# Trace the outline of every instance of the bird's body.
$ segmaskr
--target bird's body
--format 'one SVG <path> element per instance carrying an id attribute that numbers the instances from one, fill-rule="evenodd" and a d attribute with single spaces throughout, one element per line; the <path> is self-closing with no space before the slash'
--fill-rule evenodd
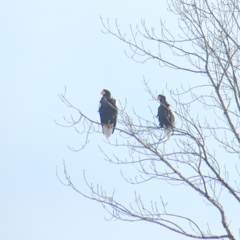
<path id="1" fill-rule="evenodd" d="M 111 94 L 109 90 L 104 89 L 101 93 L 103 96 L 100 101 L 100 105 L 99 110 L 100 118 L 102 126 L 103 133 L 108 139 L 114 132 L 115 126 L 116 126 L 118 111 L 116 100 L 113 98 L 111 98 Z"/>
<path id="2" fill-rule="evenodd" d="M 165 133 L 167 136 L 168 140 L 169 140 L 173 132 L 173 128 L 175 127 L 175 116 L 173 110 L 170 105 L 167 101 L 165 96 L 163 95 L 158 95 L 158 100 L 160 100 L 160 104 L 161 103 L 158 109 L 158 113 L 157 115 L 159 122 L 160 127 L 163 128 L 164 128 Z"/>

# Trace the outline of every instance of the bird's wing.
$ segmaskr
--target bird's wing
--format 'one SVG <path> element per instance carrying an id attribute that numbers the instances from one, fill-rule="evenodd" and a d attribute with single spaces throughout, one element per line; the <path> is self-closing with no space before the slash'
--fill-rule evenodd
<path id="1" fill-rule="evenodd" d="M 100 111 L 101 104 L 101 100 L 99 103 L 98 112 Z"/>
<path id="2" fill-rule="evenodd" d="M 116 100 L 112 98 L 110 100 L 109 98 L 109 103 L 111 110 L 111 123 L 112 123 L 114 128 L 115 128 L 117 122 L 118 110 L 118 105 Z M 114 133 L 114 129 L 113 130 Z"/>
<path id="3" fill-rule="evenodd" d="M 169 122 L 170 122 L 172 127 L 175 127 L 175 116 L 173 108 L 169 105 L 168 107 L 169 111 Z"/>
<path id="4" fill-rule="evenodd" d="M 158 109 L 157 117 L 159 121 L 160 127 L 163 127 L 164 123 L 164 117 L 165 111 L 163 106 L 161 105 L 163 104 L 161 104 Z"/>

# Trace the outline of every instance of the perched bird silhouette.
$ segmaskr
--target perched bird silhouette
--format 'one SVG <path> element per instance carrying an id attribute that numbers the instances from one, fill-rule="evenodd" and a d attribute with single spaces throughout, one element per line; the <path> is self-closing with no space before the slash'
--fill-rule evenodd
<path id="1" fill-rule="evenodd" d="M 118 113 L 118 109 L 116 100 L 113 98 L 111 98 L 111 93 L 109 90 L 103 89 L 101 93 L 103 95 L 100 101 L 99 111 L 103 134 L 108 138 L 114 133 L 114 130 L 116 125 Z"/>
<path id="2" fill-rule="evenodd" d="M 170 139 L 173 132 L 173 128 L 175 127 L 175 116 L 172 108 L 168 102 L 167 101 L 165 96 L 160 94 L 159 94 L 157 99 L 159 100 L 161 104 L 160 105 L 158 109 L 158 112 L 157 117 L 159 121 L 159 126 L 162 128 L 164 128 L 164 132 L 166 135 L 168 140 Z"/>

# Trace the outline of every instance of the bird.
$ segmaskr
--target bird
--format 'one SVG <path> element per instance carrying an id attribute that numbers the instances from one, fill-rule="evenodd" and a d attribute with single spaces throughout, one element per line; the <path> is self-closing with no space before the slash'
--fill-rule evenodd
<path id="1" fill-rule="evenodd" d="M 101 121 L 103 134 L 108 138 L 113 134 L 116 126 L 117 118 L 118 114 L 118 110 L 117 101 L 113 98 L 111 97 L 111 93 L 109 90 L 105 89 L 103 89 L 101 93 L 103 95 L 100 101 L 99 109 L 100 119 Z"/>
<path id="2" fill-rule="evenodd" d="M 158 109 L 158 112 L 157 117 L 159 121 L 159 124 L 160 128 L 164 128 L 164 131 L 169 141 L 173 132 L 173 128 L 175 128 L 175 115 L 173 110 L 169 103 L 167 101 L 165 96 L 160 94 L 159 94 L 157 99 L 160 101 L 160 105 Z"/>

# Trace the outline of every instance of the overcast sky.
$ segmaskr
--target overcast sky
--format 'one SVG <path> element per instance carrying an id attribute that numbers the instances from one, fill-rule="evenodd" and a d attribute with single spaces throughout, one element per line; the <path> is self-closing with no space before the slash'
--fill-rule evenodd
<path id="1" fill-rule="evenodd" d="M 99 146 L 106 150 L 110 148 L 104 141 L 104 137 L 100 134 L 92 135 L 90 144 L 81 152 L 73 152 L 67 147 L 80 148 L 85 139 L 72 129 L 57 126 L 54 121 L 64 125 L 63 116 L 68 117 L 74 113 L 63 104 L 58 96 L 67 88 L 67 99 L 94 120 L 99 121 L 98 104 L 101 97 L 100 92 L 105 88 L 110 90 L 116 99 L 128 102 L 128 109 L 136 108 L 139 112 L 149 114 L 148 105 L 156 112 L 159 104 L 150 101 L 142 83 L 144 77 L 149 80 L 154 92 L 166 93 L 166 83 L 171 88 L 183 83 L 190 84 L 192 79 L 186 79 L 186 74 L 164 68 L 159 68 L 156 62 L 150 61 L 145 64 L 138 64 L 125 55 L 124 50 L 128 50 L 128 46 L 112 36 L 101 32 L 102 26 L 100 15 L 106 22 L 108 18 L 113 27 L 116 19 L 123 31 L 128 31 L 130 23 L 134 26 L 144 18 L 149 26 L 158 27 L 160 18 L 164 19 L 172 29 L 176 29 L 176 22 L 167 10 L 165 1 L 153 0 L 148 1 L 104 0 L 85 1 L 75 0 L 66 1 L 62 0 L 23 1 L 9 0 L 0 2 L 0 28 L 1 32 L 0 57 L 0 84 L 1 88 L 0 101 L 1 114 L 0 121 L 0 174 L 1 178 L 0 219 L 0 239 L 9 240 L 111 240 L 135 240 L 186 239 L 156 225 L 142 222 L 134 223 L 111 220 L 109 214 L 97 203 L 84 198 L 70 188 L 63 186 L 56 177 L 56 168 L 60 176 L 64 181 L 62 163 L 64 159 L 75 184 L 84 191 L 88 192 L 83 177 L 83 169 L 89 181 L 103 186 L 110 192 L 114 189 L 118 189 L 117 197 L 128 204 L 134 197 L 133 189 L 121 177 L 120 168 L 105 161 L 100 151 Z M 151 196 L 156 190 L 144 187 L 140 189 Z M 166 196 L 174 194 L 181 200 L 180 192 L 168 193 L 166 187 Z M 186 203 L 190 211 L 192 203 Z M 203 214 L 203 220 L 207 217 Z"/>

